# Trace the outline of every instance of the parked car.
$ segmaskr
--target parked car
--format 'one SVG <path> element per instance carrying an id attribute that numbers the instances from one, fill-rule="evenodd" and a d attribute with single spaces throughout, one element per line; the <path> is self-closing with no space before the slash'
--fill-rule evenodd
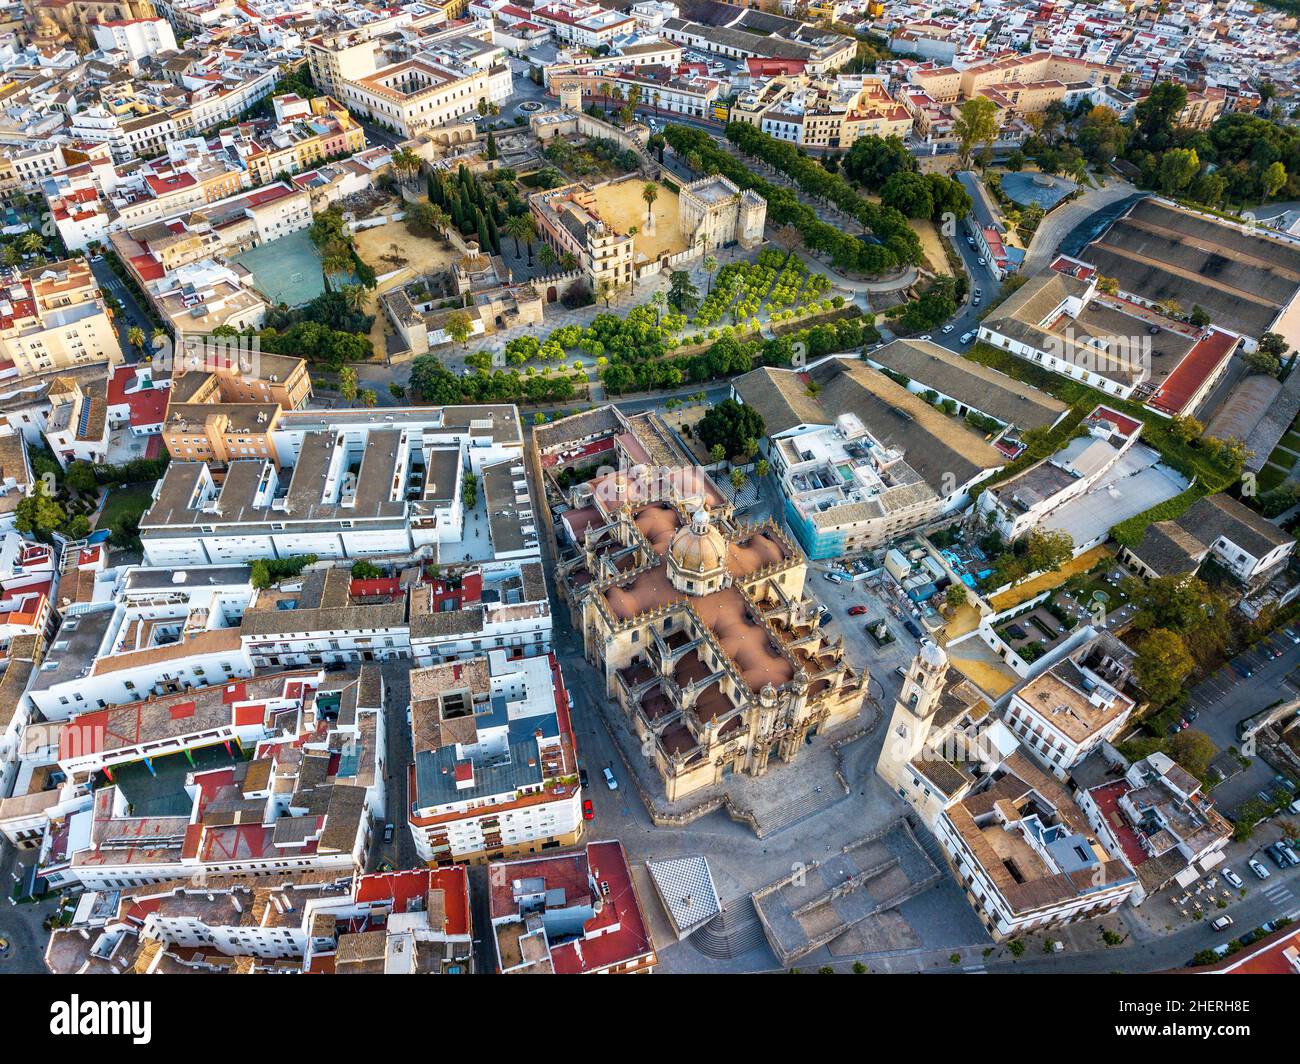
<path id="1" fill-rule="evenodd" d="M 1244 883 L 1240 876 L 1230 869 L 1225 867 L 1221 872 L 1222 878 L 1232 886 L 1239 889 L 1243 887 Z"/>
<path id="2" fill-rule="evenodd" d="M 966 332 L 960 337 L 960 341 L 963 345 L 971 342 L 975 334 L 972 332 Z"/>
<path id="3" fill-rule="evenodd" d="M 1233 921 L 1230 916 L 1225 914 L 1220 916 L 1212 922 L 1211 926 L 1214 931 L 1221 931 L 1232 925 Z"/>
<path id="4" fill-rule="evenodd" d="M 837 584 L 844 583 L 846 578 L 840 573 L 832 571 L 826 571 L 823 575 L 826 580 Z"/>
<path id="5" fill-rule="evenodd" d="M 1236 673 L 1243 678 L 1249 678 L 1253 675 L 1253 671 L 1248 664 L 1243 661 L 1238 660 L 1234 660 L 1229 663 Z"/>
<path id="6" fill-rule="evenodd" d="M 904 620 L 904 626 L 908 632 L 918 639 L 923 638 L 923 633 L 919 625 L 913 620 L 909 618 Z"/>
<path id="7" fill-rule="evenodd" d="M 986 260 L 982 257 L 978 259 L 978 264 L 982 267 L 987 265 Z"/>
<path id="8" fill-rule="evenodd" d="M 1283 631 L 1283 635 L 1290 639 L 1293 644 L 1300 644 L 1300 634 L 1298 634 L 1292 629 L 1288 628 Z"/>
<path id="9" fill-rule="evenodd" d="M 925 334 L 918 337 L 919 340 L 924 341 L 928 341 L 932 340 L 932 334 Z"/>
<path id="10" fill-rule="evenodd" d="M 1183 720 L 1190 724 L 1195 721 L 1199 715 L 1199 711 L 1193 707 L 1187 707 L 1182 714 Z"/>
<path id="11" fill-rule="evenodd" d="M 1300 864 L 1300 857 L 1291 846 L 1284 841 L 1279 841 L 1276 845 L 1278 854 L 1285 862 L 1287 867 L 1295 867 Z"/>
<path id="12" fill-rule="evenodd" d="M 901 678 L 906 678 L 907 674 L 907 668 L 903 666 L 899 666 L 895 668 L 895 673 Z"/>
<path id="13" fill-rule="evenodd" d="M 608 789 L 612 791 L 618 790 L 618 783 L 613 773 L 609 767 L 604 767 L 603 773 Z"/>
<path id="14" fill-rule="evenodd" d="M 583 814 L 584 820 L 590 821 L 594 819 L 594 808 L 591 799 L 585 799 L 583 802 Z"/>
<path id="15" fill-rule="evenodd" d="M 1276 774 L 1273 778 L 1272 783 L 1277 787 L 1282 788 L 1293 793 L 1297 790 L 1296 784 L 1289 778 L 1281 774 Z"/>
<path id="16" fill-rule="evenodd" d="M 587 788 L 589 785 L 588 775 L 585 767 L 580 769 L 579 773 L 580 779 L 580 783 L 583 788 Z"/>
<path id="17" fill-rule="evenodd" d="M 1248 859 L 1248 865 L 1251 870 L 1259 879 L 1264 880 L 1270 877 L 1271 874 L 1265 866 L 1255 858 Z"/>
<path id="18" fill-rule="evenodd" d="M 1291 803 L 1287 808 L 1288 813 L 1292 815 L 1300 815 L 1300 799 Z"/>
<path id="19" fill-rule="evenodd" d="M 951 323 L 944 326 L 942 330 L 943 334 L 949 334 L 954 330 L 954 326 Z"/>
<path id="20" fill-rule="evenodd" d="M 823 604 L 818 607 L 817 625 L 820 626 L 824 625 L 831 617 L 831 611 Z"/>
<path id="21" fill-rule="evenodd" d="M 385 823 L 383 834 L 383 841 L 387 843 L 392 841 L 394 836 L 395 828 L 394 824 L 391 822 Z"/>
<path id="22" fill-rule="evenodd" d="M 868 612 L 868 607 L 864 605 L 859 604 L 849 607 L 847 613 L 852 616 L 857 616 L 865 614 Z"/>
<path id="23" fill-rule="evenodd" d="M 1290 866 L 1290 863 L 1279 844 L 1275 843 L 1265 848 L 1264 852 L 1279 868 L 1284 870 Z"/>

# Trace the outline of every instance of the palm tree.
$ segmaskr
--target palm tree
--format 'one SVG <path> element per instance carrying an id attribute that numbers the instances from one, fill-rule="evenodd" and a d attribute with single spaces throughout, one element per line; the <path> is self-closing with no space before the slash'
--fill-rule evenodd
<path id="1" fill-rule="evenodd" d="M 428 216 L 430 226 L 441 236 L 445 237 L 447 229 L 451 225 L 452 220 L 448 212 L 438 205 L 434 204 L 429 211 Z"/>
<path id="2" fill-rule="evenodd" d="M 603 98 L 603 106 L 604 114 L 608 117 L 608 103 L 610 98 L 611 86 L 609 82 L 602 82 L 599 87 L 600 94 Z"/>
<path id="3" fill-rule="evenodd" d="M 421 163 L 421 158 L 408 148 L 402 147 L 393 153 L 391 161 L 393 168 L 399 174 L 399 179 L 403 184 L 407 184 L 412 176 L 418 173 Z"/>
<path id="4" fill-rule="evenodd" d="M 543 243 L 538 251 L 538 258 L 544 271 L 548 273 L 553 269 L 557 260 L 556 254 L 549 244 Z"/>
<path id="5" fill-rule="evenodd" d="M 566 251 L 560 256 L 559 265 L 564 272 L 572 272 L 578 268 L 578 260 L 575 254 L 570 251 Z"/>
<path id="6" fill-rule="evenodd" d="M 340 290 L 340 294 L 349 310 L 358 312 L 362 309 L 365 299 L 365 290 L 361 285 L 345 284 Z"/>
<path id="7" fill-rule="evenodd" d="M 713 255 L 709 255 L 704 258 L 702 265 L 709 279 L 708 284 L 708 293 L 711 293 L 712 287 L 713 274 L 717 271 L 719 264 L 717 259 Z"/>
<path id="8" fill-rule="evenodd" d="M 131 347 L 135 348 L 138 352 L 142 352 L 145 341 L 145 335 L 142 329 L 137 326 L 131 326 L 127 332 L 127 340 Z"/>
<path id="9" fill-rule="evenodd" d="M 653 225 L 653 204 L 657 200 L 659 193 L 659 189 L 657 183 L 648 180 L 643 186 L 641 194 L 642 198 L 647 204 L 647 226 Z"/>
<path id="10" fill-rule="evenodd" d="M 39 233 L 33 232 L 28 232 L 21 237 L 19 241 L 19 246 L 24 253 L 33 254 L 44 250 L 44 239 Z"/>
<path id="11" fill-rule="evenodd" d="M 530 214 L 517 214 L 508 218 L 504 226 L 505 233 L 513 238 L 515 246 L 515 257 L 519 258 L 521 254 L 520 245 L 521 240 L 528 241 L 535 232 L 535 227 Z"/>
<path id="12" fill-rule="evenodd" d="M 169 339 L 169 334 L 162 327 L 155 327 L 152 332 L 150 339 L 151 349 L 155 352 L 159 351 L 162 347 Z"/>
<path id="13" fill-rule="evenodd" d="M 660 321 L 662 311 L 667 303 L 667 296 L 661 289 L 652 295 L 650 301 L 656 312 L 656 326 Z"/>

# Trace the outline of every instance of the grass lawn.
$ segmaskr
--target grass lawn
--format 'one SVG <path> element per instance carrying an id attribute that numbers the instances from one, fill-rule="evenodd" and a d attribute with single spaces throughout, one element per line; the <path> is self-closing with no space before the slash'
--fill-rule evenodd
<path id="1" fill-rule="evenodd" d="M 122 516 L 127 515 L 139 516 L 149 507 L 155 483 L 149 482 L 111 488 L 95 527 L 113 529 Z"/>

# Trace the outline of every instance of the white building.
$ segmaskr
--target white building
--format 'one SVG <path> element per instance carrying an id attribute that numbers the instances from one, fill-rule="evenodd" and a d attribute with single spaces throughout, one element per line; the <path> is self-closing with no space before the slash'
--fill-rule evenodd
<path id="1" fill-rule="evenodd" d="M 410 717 L 415 761 L 411 768 L 409 825 L 420 859 L 427 862 L 480 861 L 575 844 L 582 835 L 583 817 L 568 694 L 555 655 L 511 659 L 503 649 L 467 661 L 432 666 L 412 672 Z"/>
<path id="2" fill-rule="evenodd" d="M 91 26 L 97 46 L 102 50 L 124 52 L 133 62 L 154 55 L 162 51 L 177 51 L 177 43 L 171 25 L 163 18 L 102 21 Z"/>

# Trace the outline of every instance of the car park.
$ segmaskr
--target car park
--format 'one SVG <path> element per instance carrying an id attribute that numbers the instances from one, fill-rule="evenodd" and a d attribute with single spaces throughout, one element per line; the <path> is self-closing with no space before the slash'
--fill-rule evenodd
<path id="1" fill-rule="evenodd" d="M 1248 859 L 1248 865 L 1253 873 L 1261 880 L 1269 878 L 1271 874 L 1265 866 L 1255 858 Z"/>
<path id="2" fill-rule="evenodd" d="M 1223 879 L 1232 886 L 1239 889 L 1244 886 L 1244 882 L 1239 875 L 1229 868 L 1223 868 L 1221 874 Z"/>
<path id="3" fill-rule="evenodd" d="M 618 783 L 614 775 L 609 767 L 604 767 L 603 773 L 608 789 L 612 791 L 618 790 Z"/>

